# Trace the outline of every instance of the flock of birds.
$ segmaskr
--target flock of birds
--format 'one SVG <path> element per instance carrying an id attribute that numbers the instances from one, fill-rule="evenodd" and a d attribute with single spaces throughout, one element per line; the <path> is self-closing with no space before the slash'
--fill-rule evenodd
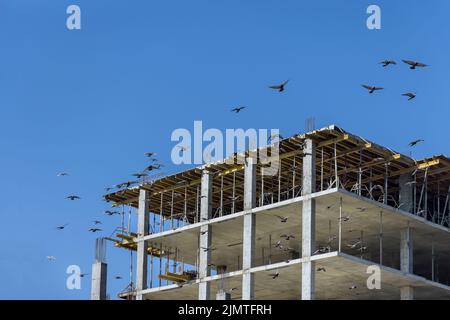
<path id="1" fill-rule="evenodd" d="M 130 175 L 138 179 L 142 179 L 148 176 L 150 171 L 158 170 L 164 165 L 157 163 L 158 161 L 155 157 L 156 153 L 152 152 L 146 152 L 144 155 L 149 159 L 150 163 L 149 165 L 145 167 L 143 171 L 136 173 Z M 109 191 L 115 188 L 119 189 L 123 188 L 127 188 L 134 184 L 138 183 L 140 181 L 127 181 L 122 183 L 117 184 L 112 187 L 105 188 L 106 191 Z M 102 220 L 93 220 L 93 226 L 86 231 L 94 233 L 102 231 L 103 230 L 99 227 L 102 223 Z M 79 195 L 71 194 L 65 197 L 67 200 L 72 201 L 80 200 L 82 199 Z M 110 210 L 105 210 L 104 213 L 108 216 L 121 215 L 122 213 L 118 211 Z M 65 230 L 69 226 L 69 222 L 55 227 L 56 230 L 61 231 Z M 48 261 L 53 262 L 58 259 L 53 255 L 49 255 L 45 257 Z M 66 172 L 59 172 L 56 177 L 68 177 L 70 173 Z M 117 280 L 121 280 L 123 276 L 117 275 L 113 278 Z M 85 273 L 81 273 L 80 276 L 82 278 L 90 274 Z"/>
<path id="2" fill-rule="evenodd" d="M 283 251 L 287 251 L 291 252 L 295 250 L 283 242 L 283 240 L 288 241 L 291 239 L 295 239 L 295 236 L 291 234 L 281 234 L 280 239 L 274 244 L 274 248 Z M 359 237 L 355 239 L 348 242 L 345 246 L 351 250 L 356 250 L 361 252 L 361 254 L 367 251 L 368 247 L 363 242 L 362 238 Z M 330 252 L 332 243 L 334 241 L 337 239 L 337 235 L 330 235 L 325 246 L 319 246 L 313 253 L 313 255 L 322 254 Z M 274 215 L 280 223 L 285 223 L 289 220 L 287 216 Z M 351 217 L 349 215 L 345 215 L 337 220 L 343 223 L 350 221 Z M 268 276 L 273 279 L 277 279 L 280 275 L 279 269 L 273 273 L 269 273 Z M 359 207 L 355 209 L 360 213 L 363 213 L 367 211 L 367 208 L 363 207 Z M 318 266 L 316 270 L 318 272 L 327 272 L 326 268 L 322 266 Z M 353 284 L 347 288 L 350 290 L 354 290 L 357 289 L 357 285 Z M 332 204 L 328 206 L 325 209 L 330 210 L 338 204 Z M 350 233 L 356 230 L 349 230 Z M 288 259 L 284 262 L 288 262 L 291 260 Z"/>
<path id="3" fill-rule="evenodd" d="M 149 159 L 150 163 L 141 171 L 130 175 L 138 180 L 132 180 L 117 184 L 111 187 L 104 188 L 108 192 L 117 189 L 127 188 L 142 181 L 149 176 L 150 172 L 161 169 L 164 166 L 157 161 L 155 152 L 147 152 L 143 154 Z M 281 234 L 279 239 L 274 245 L 276 249 L 284 251 L 292 251 L 295 250 L 281 241 L 288 241 L 296 237 L 291 234 Z M 356 249 L 362 252 L 366 251 L 367 247 L 362 244 L 362 239 L 358 238 L 346 245 L 350 249 Z M 329 252 L 331 248 L 331 243 L 338 237 L 334 236 L 330 236 L 326 246 L 319 247 L 313 254 L 319 254 Z M 401 60 L 412 70 L 429 66 L 423 63 L 410 60 Z M 289 79 L 281 83 L 269 86 L 269 88 L 281 93 L 289 82 Z M 370 94 L 385 89 L 382 87 L 363 84 L 362 87 L 368 90 Z M 98 226 L 103 223 L 99 220 L 93 220 L 94 226 L 88 229 L 88 231 L 94 233 L 102 231 Z M 384 67 L 398 64 L 393 60 L 385 60 L 379 63 Z M 409 101 L 417 97 L 415 92 L 406 92 L 401 95 L 407 97 Z M 80 200 L 80 196 L 72 193 L 65 198 L 71 201 Z M 119 211 L 105 210 L 104 213 L 109 216 L 118 215 L 123 214 Z M 230 110 L 237 114 L 244 110 L 247 106 L 238 106 Z M 414 147 L 419 143 L 425 141 L 422 139 L 410 141 L 409 146 Z M 281 140 L 285 139 L 279 134 L 276 136 L 270 136 L 267 142 L 270 143 L 275 138 Z M 288 217 L 275 215 L 281 223 L 287 223 Z M 280 275 L 279 271 L 268 275 L 273 279 L 277 279 Z M 69 224 L 67 223 L 56 227 L 57 230 L 64 230 Z M 213 247 L 200 247 L 204 251 L 211 251 L 217 249 Z M 350 216 L 345 216 L 340 219 L 341 222 L 346 222 L 350 220 Z M 69 176 L 68 172 L 61 172 L 56 175 L 62 177 Z M 56 261 L 56 256 L 47 256 L 48 261 Z M 316 272 L 326 272 L 325 267 L 318 267 Z M 187 147 L 178 146 L 181 153 L 187 151 Z M 353 285 L 348 288 L 352 290 L 358 287 Z M 114 279 L 122 279 L 122 276 L 115 276 Z M 79 277 L 87 276 L 89 274 L 83 273 Z M 362 213 L 366 208 L 360 208 Z M 237 289 L 233 288 L 229 291 Z M 327 208 L 332 208 L 332 205 Z"/>
<path id="4" fill-rule="evenodd" d="M 409 69 L 413 70 L 420 68 L 426 67 L 429 66 L 423 63 L 410 60 L 403 60 L 401 61 L 406 64 L 411 68 Z M 363 87 L 368 90 L 370 94 L 374 93 L 375 91 L 379 91 L 384 89 L 384 87 L 363 84 L 362 87 Z M 397 63 L 393 60 L 385 60 L 379 63 L 384 67 L 388 67 L 390 65 L 396 65 Z M 416 93 L 412 92 L 407 92 L 402 94 L 402 96 L 408 97 L 408 102 L 416 97 Z"/>

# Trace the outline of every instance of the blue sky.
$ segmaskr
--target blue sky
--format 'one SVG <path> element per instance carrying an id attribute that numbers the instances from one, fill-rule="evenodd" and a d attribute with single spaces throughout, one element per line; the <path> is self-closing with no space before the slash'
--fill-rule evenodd
<path id="1" fill-rule="evenodd" d="M 87 231 L 95 218 L 103 221 L 104 235 L 109 235 L 120 222 L 118 217 L 106 217 L 101 213 L 109 207 L 100 199 L 105 187 L 131 178 L 130 174 L 141 170 L 147 163 L 143 153 L 152 150 L 158 152 L 165 174 L 184 169 L 170 164 L 171 134 L 175 128 L 193 129 L 193 120 L 202 120 L 204 128 L 279 128 L 283 136 L 304 130 L 306 117 L 315 117 L 316 128 L 334 123 L 349 131 L 401 152 L 409 153 L 408 142 L 419 137 L 427 141 L 415 149 L 413 155 L 418 158 L 440 153 L 449 154 L 450 82 L 450 28 L 448 24 L 449 1 L 390 1 L 374 0 L 268 1 L 264 0 L 192 1 L 21 0 L 0 0 L 0 148 L 0 191 L 3 240 L 0 246 L 0 299 L 89 299 L 90 278 L 83 279 L 81 290 L 67 290 L 65 269 L 72 264 L 80 265 L 83 272 L 91 273 L 95 236 Z M 129 253 L 109 246 L 107 254 L 110 278 L 108 291 L 112 296 L 127 285 Z M 385 59 L 413 59 L 429 64 L 429 68 L 412 71 L 402 63 L 384 70 L 377 62 Z M 366 8 L 371 4 L 380 5 L 382 12 L 382 30 L 368 30 L 366 26 Z M 71 3 L 81 6 L 82 29 L 70 31 L 66 28 L 66 9 Z M 285 92 L 279 95 L 266 87 L 290 78 Z M 384 86 L 386 91 L 370 95 L 361 87 L 362 83 Z M 399 94 L 414 90 L 419 96 L 409 103 Z M 238 115 L 228 111 L 238 104 L 249 107 Z M 64 199 L 70 193 L 79 194 L 83 200 L 70 202 Z M 70 177 L 55 177 L 60 170 L 70 172 Z M 55 226 L 70 223 L 65 231 L 56 231 Z M 52 263 L 46 260 L 46 255 L 54 255 L 58 259 Z M 111 279 L 120 273 L 124 280 Z"/>

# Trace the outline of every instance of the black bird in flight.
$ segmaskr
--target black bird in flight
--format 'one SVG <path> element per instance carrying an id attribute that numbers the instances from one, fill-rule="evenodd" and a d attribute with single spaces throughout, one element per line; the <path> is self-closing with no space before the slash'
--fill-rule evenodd
<path id="1" fill-rule="evenodd" d="M 411 141 L 409 144 L 410 147 L 413 147 L 417 145 L 418 143 L 423 142 L 425 141 L 421 139 L 416 139 L 418 140 Z"/>
<path id="2" fill-rule="evenodd" d="M 401 95 L 404 96 L 408 97 L 408 101 L 413 99 L 417 96 L 416 95 L 415 93 L 408 92 Z"/>
<path id="3" fill-rule="evenodd" d="M 402 60 L 405 64 L 409 65 L 411 70 L 413 70 L 417 68 L 418 67 L 427 67 L 428 65 L 422 63 L 409 60 Z"/>
<path id="4" fill-rule="evenodd" d="M 102 224 L 102 222 L 98 220 L 95 220 L 93 221 L 95 225 Z"/>
<path id="5" fill-rule="evenodd" d="M 383 67 L 386 67 L 392 64 L 393 66 L 394 64 L 395 66 L 396 62 L 392 60 L 385 60 L 379 63 L 382 64 Z"/>
<path id="6" fill-rule="evenodd" d="M 231 112 L 239 113 L 239 112 L 247 107 L 244 106 L 240 106 L 242 107 L 236 107 L 231 110 Z"/>
<path id="7" fill-rule="evenodd" d="M 286 240 L 290 240 L 292 238 L 296 239 L 295 238 L 295 236 L 291 234 L 283 234 L 279 236 L 281 237 L 279 238 L 285 238 Z"/>
<path id="8" fill-rule="evenodd" d="M 285 90 L 285 86 L 288 84 L 289 80 L 286 81 L 280 84 L 269 86 L 269 88 L 277 90 L 280 92 L 283 92 Z"/>
<path id="9" fill-rule="evenodd" d="M 76 195 L 70 195 L 65 198 L 73 201 L 74 200 L 76 200 L 80 199 L 82 198 Z"/>
<path id="10" fill-rule="evenodd" d="M 149 176 L 148 175 L 148 174 L 144 172 L 140 172 L 142 173 L 136 173 L 131 175 L 139 179 L 143 177 Z"/>
<path id="11" fill-rule="evenodd" d="M 69 224 L 67 222 L 66 224 L 59 226 L 55 227 L 57 228 L 55 229 L 62 230 Z"/>
<path id="12" fill-rule="evenodd" d="M 289 217 L 287 217 L 276 215 L 276 217 L 277 217 L 281 220 L 279 221 L 283 223 L 287 222 L 288 218 Z"/>
<path id="13" fill-rule="evenodd" d="M 105 213 L 106 214 L 110 216 L 117 214 L 120 215 L 120 212 L 116 211 L 106 210 Z"/>
<path id="14" fill-rule="evenodd" d="M 56 175 L 59 177 L 66 176 L 70 175 L 69 174 L 65 172 L 61 172 Z"/>
<path id="15" fill-rule="evenodd" d="M 115 276 L 115 279 L 120 280 L 118 279 L 122 279 L 122 277 L 120 276 Z"/>
<path id="16" fill-rule="evenodd" d="M 148 157 L 149 158 L 150 158 L 156 155 L 156 153 L 154 152 L 147 152 L 143 154 Z"/>
<path id="17" fill-rule="evenodd" d="M 324 267 L 320 267 L 316 270 L 319 272 L 324 271 L 322 272 L 326 272 L 326 269 Z"/>
<path id="18" fill-rule="evenodd" d="M 82 278 L 90 274 L 86 273 L 81 273 L 80 276 Z"/>
<path id="19" fill-rule="evenodd" d="M 95 233 L 95 232 L 102 231 L 102 229 L 96 228 L 90 228 L 88 231 Z"/>
<path id="20" fill-rule="evenodd" d="M 269 274 L 270 277 L 272 277 L 272 279 L 277 279 L 275 278 L 279 277 L 279 272 L 277 272 L 275 273 Z"/>
<path id="21" fill-rule="evenodd" d="M 148 166 L 143 170 L 146 171 L 158 170 L 160 169 L 162 165 L 160 164 L 153 164 Z"/>
<path id="22" fill-rule="evenodd" d="M 133 184 L 137 183 L 139 181 L 128 181 L 126 182 L 115 185 L 117 186 L 115 187 L 119 189 L 124 187 L 127 188 L 128 188 Z"/>
<path id="23" fill-rule="evenodd" d="M 368 92 L 371 93 L 371 94 L 375 92 L 376 91 L 385 89 L 383 87 L 379 87 L 366 85 L 363 85 L 361 86 L 365 88 L 370 91 Z"/>

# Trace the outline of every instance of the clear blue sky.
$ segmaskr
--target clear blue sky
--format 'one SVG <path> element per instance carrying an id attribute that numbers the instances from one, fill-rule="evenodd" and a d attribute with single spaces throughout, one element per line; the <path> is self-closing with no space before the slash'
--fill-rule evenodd
<path id="1" fill-rule="evenodd" d="M 183 169 L 170 164 L 171 132 L 177 128 L 192 128 L 194 120 L 202 120 L 206 128 L 279 128 L 284 136 L 303 131 L 306 117 L 316 117 L 316 127 L 334 124 L 398 151 L 408 153 L 407 142 L 419 137 L 427 141 L 415 149 L 414 156 L 419 157 L 442 153 L 449 154 L 450 84 L 450 29 L 448 19 L 450 2 L 446 0 L 422 1 L 345 0 L 337 1 L 195 0 L 189 1 L 107 0 L 0 0 L 0 149 L 0 185 L 2 240 L 0 247 L 0 298 L 53 299 L 89 299 L 90 278 L 83 279 L 82 290 L 66 290 L 67 265 L 76 264 L 89 274 L 93 257 L 95 236 L 87 231 L 94 219 L 101 219 L 107 236 L 119 222 L 118 217 L 106 217 L 101 213 L 109 207 L 100 199 L 106 186 L 130 179 L 130 175 L 147 165 L 143 153 L 150 150 L 158 152 L 166 173 Z M 113 295 L 127 285 L 129 253 L 109 246 L 107 254 L 110 276 L 121 274 L 125 280 L 110 280 L 108 291 Z M 372 32 L 366 28 L 366 9 L 369 4 L 378 4 L 382 10 L 382 30 Z M 384 70 L 377 62 L 384 59 L 413 59 L 429 64 L 429 68 L 412 71 L 402 64 Z M 82 30 L 66 30 L 66 7 L 71 4 L 80 5 L 82 12 Z M 275 94 L 267 86 L 288 79 L 292 80 L 283 94 Z M 362 83 L 385 86 L 384 92 L 370 95 L 360 87 Z M 399 94 L 414 90 L 419 96 L 409 103 Z M 228 110 L 237 105 L 249 106 L 240 115 L 233 114 Z M 83 200 L 70 202 L 64 198 L 71 193 L 79 194 Z M 55 226 L 70 222 L 66 231 L 56 231 Z M 55 177 L 60 170 L 72 174 L 65 178 Z M 56 262 L 47 262 L 46 255 L 57 256 Z"/>

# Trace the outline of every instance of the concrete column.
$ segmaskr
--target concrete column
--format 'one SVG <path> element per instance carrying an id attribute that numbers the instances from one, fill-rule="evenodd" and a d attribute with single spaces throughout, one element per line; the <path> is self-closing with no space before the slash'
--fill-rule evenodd
<path id="1" fill-rule="evenodd" d="M 199 292 L 198 294 L 199 300 L 210 300 L 210 282 L 203 282 L 204 277 L 210 276 L 211 252 L 211 227 L 209 224 L 200 227 L 199 256 L 198 274 L 200 279 L 199 288 Z M 212 207 L 212 174 L 205 170 L 202 172 L 201 183 L 201 189 L 200 218 L 200 222 L 208 221 L 211 217 Z"/>
<path id="2" fill-rule="evenodd" d="M 412 230 L 409 226 L 406 228 L 401 230 L 400 239 L 400 271 L 407 273 L 413 273 L 413 245 Z M 412 300 L 414 295 L 414 288 L 410 286 L 400 287 L 400 295 L 402 300 Z"/>
<path id="3" fill-rule="evenodd" d="M 413 210 L 413 188 L 412 184 L 406 184 L 413 181 L 413 179 L 410 173 L 407 174 L 404 174 L 399 177 L 399 201 L 400 209 L 408 212 L 412 212 Z"/>
<path id="4" fill-rule="evenodd" d="M 101 261 L 97 261 L 93 263 L 92 268 L 91 292 L 91 300 L 106 300 L 107 278 L 107 264 Z"/>
<path id="5" fill-rule="evenodd" d="M 138 214 L 138 224 L 137 228 L 138 238 L 137 251 L 136 274 L 136 290 L 138 293 L 136 297 L 137 300 L 142 300 L 142 296 L 139 292 L 147 288 L 148 268 L 148 245 L 147 241 L 140 241 L 144 236 L 148 235 L 149 223 L 149 196 L 147 190 L 141 189 L 139 193 Z"/>
<path id="6" fill-rule="evenodd" d="M 255 236 L 256 222 L 254 213 L 251 212 L 244 215 L 243 228 L 243 253 L 242 268 L 243 272 L 242 285 L 242 300 L 254 300 L 254 274 L 250 273 L 250 268 L 253 266 L 255 254 Z M 256 159 L 250 157 L 246 159 L 244 177 L 244 210 L 250 210 L 256 206 Z"/>
<path id="7" fill-rule="evenodd" d="M 315 213 L 316 209 L 315 200 L 310 197 L 316 190 L 316 164 L 315 145 L 314 141 L 307 139 L 305 142 L 303 162 L 303 171 L 302 194 L 305 198 L 302 204 L 302 257 L 310 258 L 315 249 Z M 315 295 L 315 262 L 307 261 L 302 264 L 302 300 L 313 300 Z"/>

